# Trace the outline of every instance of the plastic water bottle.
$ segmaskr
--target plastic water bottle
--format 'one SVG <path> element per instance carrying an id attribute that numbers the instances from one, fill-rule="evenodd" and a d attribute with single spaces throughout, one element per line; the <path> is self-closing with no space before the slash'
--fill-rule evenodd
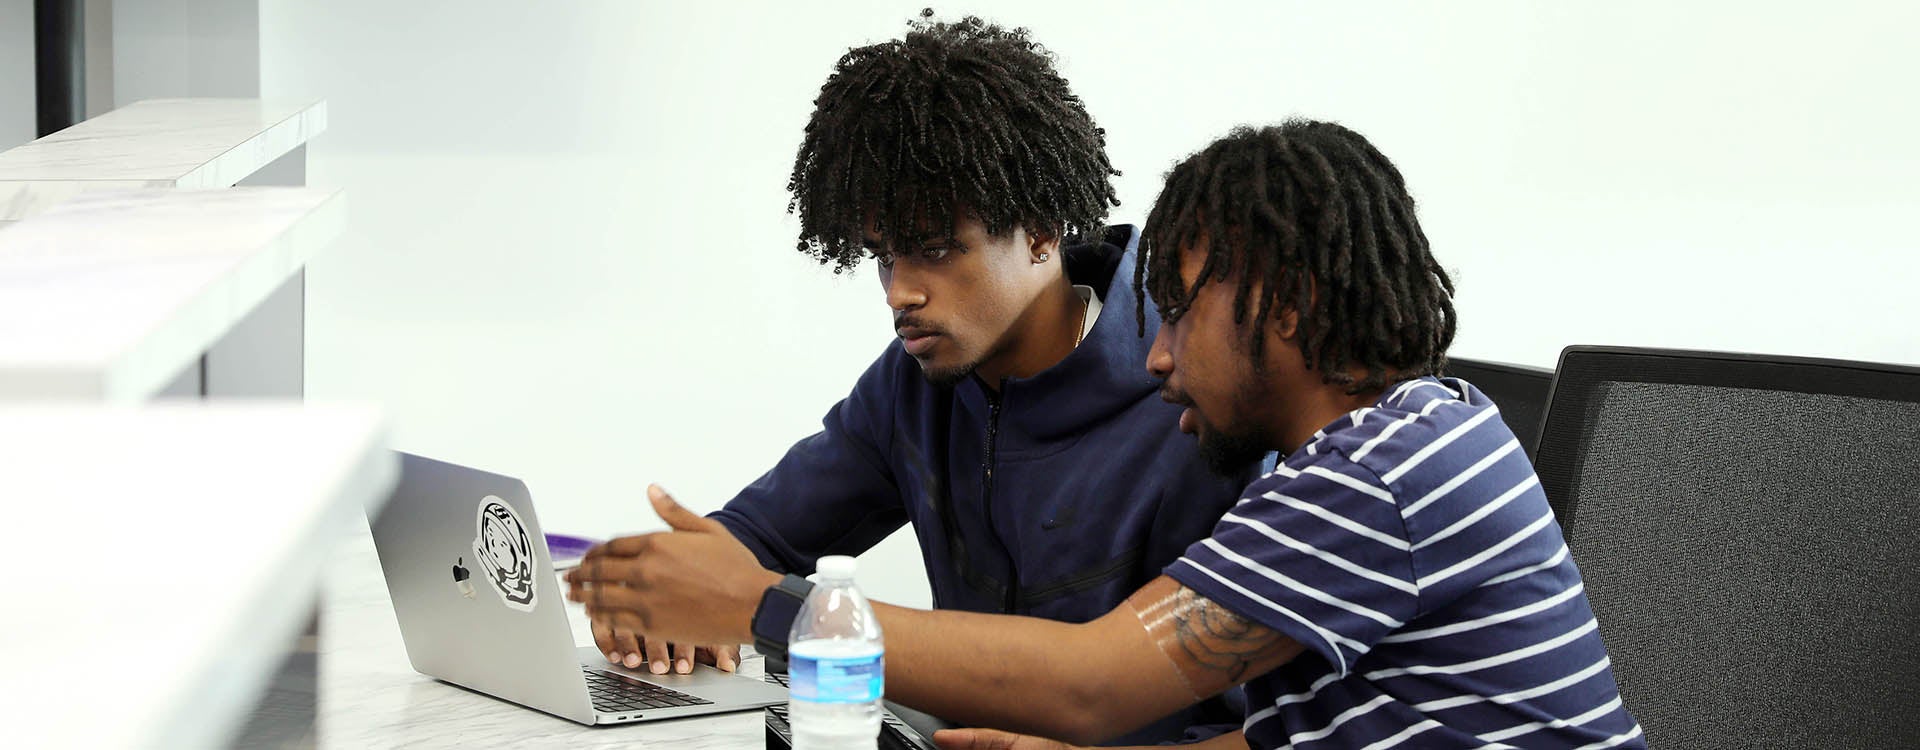
<path id="1" fill-rule="evenodd" d="M 790 714 L 794 750 L 873 750 L 878 744 L 884 689 L 884 647 L 881 630 L 871 607 L 854 583 L 855 559 L 844 556 L 830 556 L 819 559 L 813 589 L 798 612 L 789 639 Z"/>

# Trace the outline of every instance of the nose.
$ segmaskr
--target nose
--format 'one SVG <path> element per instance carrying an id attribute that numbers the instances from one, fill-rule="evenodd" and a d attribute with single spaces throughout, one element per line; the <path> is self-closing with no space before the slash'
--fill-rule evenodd
<path id="1" fill-rule="evenodd" d="M 897 265 L 893 267 L 880 267 L 879 276 L 886 298 L 888 306 L 896 312 L 906 312 L 924 306 L 928 300 L 923 287 L 912 272 L 905 272 Z"/>
<path id="2" fill-rule="evenodd" d="M 1169 377 L 1174 371 L 1174 361 L 1171 353 L 1167 335 L 1167 327 L 1163 325 L 1156 333 L 1147 358 L 1146 366 L 1149 373 L 1153 376 L 1163 380 Z"/>

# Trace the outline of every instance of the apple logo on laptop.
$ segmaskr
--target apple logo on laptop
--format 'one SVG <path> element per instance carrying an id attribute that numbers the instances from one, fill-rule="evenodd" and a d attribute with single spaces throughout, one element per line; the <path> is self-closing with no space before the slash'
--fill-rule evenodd
<path id="1" fill-rule="evenodd" d="M 470 599 L 475 598 L 475 590 L 470 580 L 470 571 L 462 565 L 464 558 L 458 558 L 452 569 L 453 580 L 463 597 Z"/>

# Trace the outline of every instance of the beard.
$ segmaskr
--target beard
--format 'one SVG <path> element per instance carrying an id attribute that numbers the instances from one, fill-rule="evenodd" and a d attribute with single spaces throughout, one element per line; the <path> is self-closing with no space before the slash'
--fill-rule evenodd
<path id="1" fill-rule="evenodd" d="M 989 361 L 999 356 L 1003 351 L 1002 346 L 997 345 L 988 349 L 988 351 L 961 364 L 936 367 L 923 360 L 919 360 L 923 376 L 928 383 L 938 388 L 947 388 L 955 386 L 960 382 L 974 374 L 981 363 Z"/>
<path id="2" fill-rule="evenodd" d="M 1189 405 L 1192 410 L 1194 432 L 1198 442 L 1198 452 L 1212 473 L 1224 478 L 1244 478 L 1249 469 L 1264 459 L 1277 443 L 1272 436 L 1252 422 L 1244 422 L 1236 427 L 1222 429 L 1204 415 L 1186 394 L 1163 391 L 1163 397 L 1171 396 L 1171 400 Z M 1249 381 L 1238 387 L 1233 395 L 1233 408 L 1228 414 L 1246 415 L 1252 413 L 1262 397 L 1257 388 Z"/>
<path id="3" fill-rule="evenodd" d="M 923 377 L 932 385 L 939 388 L 948 388 L 954 386 L 972 374 L 976 370 L 977 363 L 969 363 L 953 367 L 939 368 L 923 366 Z"/>
<path id="4" fill-rule="evenodd" d="M 1252 435 L 1223 433 L 1218 431 L 1202 430 L 1198 443 L 1198 452 L 1212 473 L 1224 478 L 1243 478 L 1251 465 L 1263 459 L 1269 451 L 1266 441 Z"/>

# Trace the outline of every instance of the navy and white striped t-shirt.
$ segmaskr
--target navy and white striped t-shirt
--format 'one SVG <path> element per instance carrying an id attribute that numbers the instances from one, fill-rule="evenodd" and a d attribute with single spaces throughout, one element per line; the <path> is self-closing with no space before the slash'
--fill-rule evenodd
<path id="1" fill-rule="evenodd" d="M 1299 658 L 1247 684 L 1246 738 L 1254 748 L 1645 747 L 1640 728 L 1623 706 L 1582 583 L 1531 465 L 1488 397 L 1462 380 L 1427 377 L 1392 386 L 1375 406 L 1354 411 L 1324 428 L 1268 475 L 1253 483 L 1215 529 L 1166 572 L 1211 601 L 1283 633 L 1306 646 Z"/>

